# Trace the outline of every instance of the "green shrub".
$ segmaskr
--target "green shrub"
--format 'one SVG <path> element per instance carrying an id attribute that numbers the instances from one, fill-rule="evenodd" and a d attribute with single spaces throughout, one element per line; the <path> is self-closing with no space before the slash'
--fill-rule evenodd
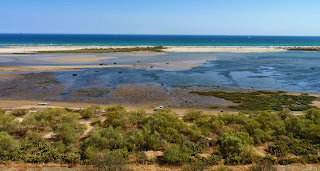
<path id="1" fill-rule="evenodd" d="M 190 141 L 185 143 L 184 145 L 188 148 L 189 148 L 192 153 L 190 154 L 194 155 L 198 153 L 200 153 L 208 149 L 209 145 L 209 141 L 207 139 L 203 138 L 199 139 L 199 140 L 194 142 Z"/>
<path id="2" fill-rule="evenodd" d="M 186 147 L 185 146 L 179 147 L 178 145 L 174 144 L 173 144 L 164 152 L 160 162 L 165 164 L 176 165 L 181 165 L 190 162 L 191 160 L 190 150 Z"/>
<path id="3" fill-rule="evenodd" d="M 192 122 L 198 119 L 199 118 L 204 116 L 203 112 L 202 111 L 188 110 L 184 116 L 183 114 L 183 120 L 187 122 Z"/>
<path id="4" fill-rule="evenodd" d="M 258 158 L 256 162 L 258 164 L 263 164 L 261 165 L 266 164 L 274 165 L 278 164 L 278 161 L 276 157 L 271 156 L 267 155 L 268 156 Z"/>
<path id="5" fill-rule="evenodd" d="M 271 140 L 275 137 L 271 136 L 274 134 L 274 131 L 270 130 L 272 129 L 266 130 L 264 132 L 264 130 L 257 128 L 259 129 L 254 129 L 254 131 L 253 135 L 251 135 L 255 144 L 261 144 Z"/>
<path id="6" fill-rule="evenodd" d="M 213 131 L 215 132 L 219 129 L 224 125 L 223 121 L 219 120 L 218 119 L 216 116 L 212 115 L 205 115 L 201 117 L 194 121 L 195 123 L 201 130 L 204 135 L 207 135 L 213 132 Z"/>
<path id="7" fill-rule="evenodd" d="M 136 155 L 136 161 L 140 164 L 147 164 L 148 163 L 148 159 L 144 152 L 138 152 Z"/>
<path id="8" fill-rule="evenodd" d="M 236 165 L 243 164 L 241 165 L 251 164 L 253 162 L 252 155 L 249 153 L 244 153 L 240 155 L 235 153 L 231 155 L 228 155 L 225 159 L 224 164 L 229 165 Z"/>
<path id="9" fill-rule="evenodd" d="M 19 121 L 17 121 L 15 117 L 11 115 L 7 115 L 4 114 L 0 115 L 0 131 L 10 132 L 11 133 L 15 131 L 17 127 L 18 125 L 19 127 Z"/>
<path id="10" fill-rule="evenodd" d="M 315 109 L 311 109 L 307 111 L 306 112 L 305 117 L 308 119 L 313 121 L 314 123 L 319 124 L 320 124 L 320 110 L 318 109 L 313 108 Z"/>
<path id="11" fill-rule="evenodd" d="M 86 119 L 91 118 L 94 114 L 95 113 L 91 110 L 87 108 L 87 109 L 80 110 L 80 115 L 81 113 L 82 118 Z"/>
<path id="12" fill-rule="evenodd" d="M 122 105 L 112 105 L 114 106 L 110 106 L 105 109 L 106 112 L 121 111 L 125 110 L 125 107 Z"/>
<path id="13" fill-rule="evenodd" d="M 161 111 L 156 111 L 153 115 L 149 116 L 141 126 L 145 129 L 151 132 L 149 133 L 153 135 L 156 131 L 161 137 L 161 139 L 163 139 L 169 142 L 174 143 L 180 143 L 185 142 L 186 138 L 184 134 L 188 133 L 187 130 L 187 125 L 182 121 L 184 120 L 179 119 L 178 115 L 170 112 L 172 111 L 160 110 Z"/>
<path id="14" fill-rule="evenodd" d="M 104 170 L 111 171 L 122 171 L 129 170 L 128 165 L 127 167 L 128 161 L 127 156 L 125 151 L 121 150 L 112 150 L 114 151 L 109 151 L 99 152 L 94 155 L 92 159 L 91 164 L 92 164 L 96 165 Z"/>
<path id="15" fill-rule="evenodd" d="M 291 111 L 287 109 L 283 109 L 282 111 L 277 112 L 277 115 L 283 120 L 284 120 L 290 116 L 292 116 L 289 112 Z"/>
<path id="16" fill-rule="evenodd" d="M 92 120 L 91 125 L 99 127 L 102 127 L 103 125 L 102 120 L 100 118 L 96 118 Z"/>
<path id="17" fill-rule="evenodd" d="M 60 153 L 55 147 L 54 143 L 52 142 L 45 141 L 41 140 L 37 140 L 31 141 L 33 140 L 28 141 L 28 140 L 22 144 L 20 149 L 19 151 L 19 155 L 24 162 L 31 163 L 44 163 L 53 162 L 56 160 L 55 159 L 59 158 Z"/>
<path id="18" fill-rule="evenodd" d="M 0 161 L 3 160 L 11 160 L 16 156 L 20 146 L 18 141 L 7 133 L 8 132 L 0 132 Z"/>
<path id="19" fill-rule="evenodd" d="M 281 165 L 286 165 L 294 163 L 298 163 L 302 162 L 301 159 L 297 158 L 284 158 L 280 159 L 278 163 Z"/>
<path id="20" fill-rule="evenodd" d="M 306 95 L 299 95 L 301 96 L 289 95 L 285 94 L 285 92 L 275 92 L 261 91 L 241 93 L 237 92 L 236 93 L 222 92 L 208 91 L 210 92 L 190 92 L 192 93 L 196 93 L 200 95 L 210 96 L 214 96 L 219 98 L 223 98 L 239 104 L 238 106 L 233 106 L 233 108 L 243 110 L 251 110 L 255 111 L 264 110 L 268 110 L 281 111 L 283 108 L 283 106 L 307 106 L 312 103 L 312 101 L 317 97 Z M 306 109 L 309 107 L 305 107 Z"/>
<path id="21" fill-rule="evenodd" d="M 292 111 L 303 111 L 314 108 L 313 106 L 309 105 L 306 105 L 302 106 L 289 106 L 289 109 Z"/>
<path id="22" fill-rule="evenodd" d="M 57 126 L 54 131 L 55 133 L 55 137 L 57 141 L 61 141 L 66 147 L 67 151 L 72 151 L 76 150 L 75 147 L 76 149 L 79 143 L 80 137 L 85 129 L 79 123 L 75 122 L 67 122 L 57 125 Z"/>
<path id="23" fill-rule="evenodd" d="M 25 140 L 30 140 L 32 141 L 41 140 L 43 136 L 43 133 L 36 131 L 28 130 L 25 135 Z"/>
<path id="24" fill-rule="evenodd" d="M 32 127 L 38 130 L 39 129 L 44 129 L 49 127 L 53 127 L 57 126 L 57 124 L 68 122 L 73 122 L 79 118 L 79 115 L 75 113 L 72 113 L 68 112 L 64 109 L 57 108 L 53 108 L 47 110 L 35 112 L 36 113 L 32 113 L 25 118 L 22 123 L 23 125 L 28 127 Z"/>
<path id="25" fill-rule="evenodd" d="M 311 140 L 313 143 L 318 144 L 320 143 L 320 133 L 319 135 L 320 129 L 320 124 L 311 124 L 310 123 L 309 128 L 306 129 L 306 131 L 305 138 Z"/>
<path id="26" fill-rule="evenodd" d="M 294 139 L 294 140 L 288 143 L 289 149 L 289 151 L 295 155 L 299 156 L 300 155 L 306 155 L 313 154 L 317 154 L 318 150 L 316 146 L 306 141 L 303 141 L 298 139 Z"/>
<path id="27" fill-rule="evenodd" d="M 0 109 L 0 115 L 7 113 L 6 112 L 6 110 L 1 108 Z"/>
<path id="28" fill-rule="evenodd" d="M 268 152 L 269 152 L 273 155 L 275 155 L 279 157 L 285 156 L 287 155 L 289 151 L 289 147 L 288 147 L 287 143 L 283 142 L 278 142 L 277 144 L 273 145 L 269 145 L 268 148 Z"/>
<path id="29" fill-rule="evenodd" d="M 201 161 L 197 161 L 199 160 L 195 161 L 190 164 L 183 166 L 182 171 L 202 171 L 206 170 L 207 166 L 205 162 Z"/>
<path id="30" fill-rule="evenodd" d="M 94 114 L 98 114 L 101 110 L 101 107 L 98 105 L 91 105 L 91 106 L 85 109 L 81 110 L 80 111 L 81 116 L 86 119 L 91 118 Z"/>
<path id="31" fill-rule="evenodd" d="M 242 132 L 239 132 L 231 134 L 226 134 L 221 137 L 219 141 L 220 141 L 220 147 L 221 153 L 225 156 L 229 156 L 233 155 L 232 160 L 237 158 L 239 154 L 245 151 L 250 143 L 252 142 L 252 140 L 248 133 Z"/>
<path id="32" fill-rule="evenodd" d="M 210 165 L 218 165 L 221 159 L 221 155 L 220 151 L 216 151 L 207 159 L 207 163 Z"/>
<path id="33" fill-rule="evenodd" d="M 16 109 L 12 111 L 11 114 L 17 117 L 23 116 L 24 115 L 28 113 L 30 111 L 27 109 Z"/>
<path id="34" fill-rule="evenodd" d="M 307 155 L 303 157 L 305 162 L 309 164 L 318 163 L 320 163 L 320 156 L 314 155 Z"/>
<path id="35" fill-rule="evenodd" d="M 125 136 L 124 132 L 117 128 L 114 129 L 114 128 L 110 126 L 109 128 L 104 128 L 96 130 L 86 139 L 84 141 L 82 144 L 82 148 L 83 154 L 82 153 L 83 158 L 88 160 L 91 161 L 94 155 L 99 152 L 107 150 L 112 150 L 124 148 L 126 143 L 125 140 Z"/>
<path id="36" fill-rule="evenodd" d="M 118 127 L 125 129 L 126 125 L 128 125 L 128 113 L 123 109 L 119 107 L 110 107 L 106 109 L 105 117 L 106 115 L 106 120 L 104 121 L 105 127 L 107 127 L 111 126 L 115 128 Z"/>

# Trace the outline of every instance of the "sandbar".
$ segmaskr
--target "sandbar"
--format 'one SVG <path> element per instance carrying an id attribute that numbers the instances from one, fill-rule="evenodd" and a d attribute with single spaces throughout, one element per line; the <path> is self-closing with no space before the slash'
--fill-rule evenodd
<path id="1" fill-rule="evenodd" d="M 164 52 L 227 52 L 240 53 L 261 52 L 272 52 L 287 51 L 286 47 L 262 47 L 258 46 L 254 47 L 248 46 L 227 46 L 223 47 L 219 46 L 166 46 L 166 49 L 163 49 Z M 0 48 L 0 53 L 35 53 L 39 51 L 51 51 L 72 50 L 76 50 L 88 48 L 131 48 L 136 46 L 14 46 L 12 47 L 6 47 Z"/>

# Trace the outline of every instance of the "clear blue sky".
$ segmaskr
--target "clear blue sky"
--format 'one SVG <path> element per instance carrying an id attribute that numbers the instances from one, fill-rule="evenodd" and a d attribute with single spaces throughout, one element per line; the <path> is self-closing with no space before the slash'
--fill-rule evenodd
<path id="1" fill-rule="evenodd" d="M 309 35 L 320 36 L 320 0 L 213 0 L 0 0 L 0 33 L 82 33 L 105 34 L 184 34 L 207 35 Z"/>

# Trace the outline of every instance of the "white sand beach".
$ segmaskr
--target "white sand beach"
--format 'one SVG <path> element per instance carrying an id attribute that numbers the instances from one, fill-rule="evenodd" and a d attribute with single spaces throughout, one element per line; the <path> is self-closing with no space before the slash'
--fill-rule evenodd
<path id="1" fill-rule="evenodd" d="M 219 46 L 168 46 L 167 49 L 164 49 L 165 52 L 229 52 L 240 53 L 261 52 L 273 52 L 286 51 L 286 47 L 263 47 L 235 46 L 227 46 L 223 47 Z M 76 50 L 88 48 L 129 48 L 134 46 L 10 46 L 8 47 L 4 47 L 0 48 L 0 53 L 34 53 L 38 51 L 50 51 L 71 50 Z"/>

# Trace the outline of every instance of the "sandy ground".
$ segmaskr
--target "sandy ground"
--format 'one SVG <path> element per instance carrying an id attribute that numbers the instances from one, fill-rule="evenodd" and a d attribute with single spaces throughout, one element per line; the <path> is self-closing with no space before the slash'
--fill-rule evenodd
<path id="1" fill-rule="evenodd" d="M 285 49 L 277 47 L 214 47 L 210 46 L 204 47 L 197 47 L 189 46 L 191 47 L 184 46 L 186 47 L 169 47 L 164 51 L 169 52 L 228 52 L 241 53 L 260 52 L 273 52 L 286 51 Z"/>
<path id="2" fill-rule="evenodd" d="M 278 48 L 280 47 L 247 47 L 243 46 L 243 47 L 238 46 L 232 47 L 226 47 L 206 46 L 170 46 L 163 50 L 166 52 L 232 52 L 239 53 L 260 52 L 271 52 L 286 51 L 284 47 Z M 75 50 L 87 48 L 124 48 L 133 47 L 131 46 L 101 46 L 97 47 L 93 46 L 27 46 L 29 47 L 21 46 L 15 46 L 13 47 L 8 47 L 0 48 L 0 53 L 34 53 L 38 51 L 45 51 L 66 50 Z"/>
<path id="3" fill-rule="evenodd" d="M 66 170 L 75 171 L 86 171 L 95 170 L 97 169 L 92 166 L 88 165 L 89 166 L 82 165 L 70 166 L 66 164 L 26 164 L 22 163 L 20 164 L 16 164 L 10 163 L 12 164 L 1 164 L 0 166 L 0 170 L 13 171 L 62 171 Z M 319 171 L 320 169 L 320 165 L 318 164 L 292 164 L 290 165 L 277 165 L 273 167 L 275 167 L 277 171 Z M 154 165 L 144 165 L 133 164 L 129 165 L 129 169 L 140 171 L 172 171 L 176 170 L 181 171 L 183 167 L 175 166 L 163 166 L 152 164 Z M 209 167 L 208 170 L 222 170 L 241 171 L 251 170 L 252 165 L 225 166 L 221 165 L 217 165 L 215 166 Z"/>

